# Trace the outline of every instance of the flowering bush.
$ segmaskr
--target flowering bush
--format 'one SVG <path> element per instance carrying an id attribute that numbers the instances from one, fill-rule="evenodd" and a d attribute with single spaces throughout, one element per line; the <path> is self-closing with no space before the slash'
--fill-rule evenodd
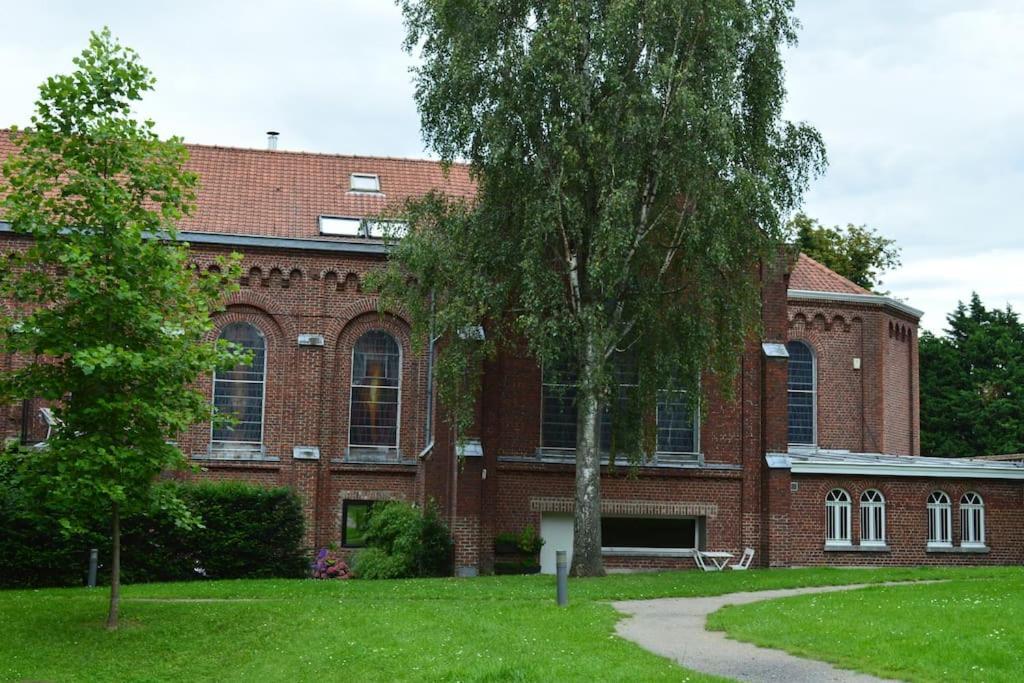
<path id="1" fill-rule="evenodd" d="M 336 549 L 332 548 L 323 548 L 318 553 L 313 565 L 312 577 L 315 579 L 350 579 L 352 575 L 346 562 L 338 556 Z"/>

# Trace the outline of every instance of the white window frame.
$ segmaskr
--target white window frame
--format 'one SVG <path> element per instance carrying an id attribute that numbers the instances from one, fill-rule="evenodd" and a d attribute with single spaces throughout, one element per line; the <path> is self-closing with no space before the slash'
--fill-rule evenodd
<path id="1" fill-rule="evenodd" d="M 349 191 L 354 193 L 381 194 L 380 183 L 380 179 L 378 174 L 368 173 L 350 173 L 350 184 Z M 362 180 L 368 180 L 372 179 L 373 184 L 373 188 L 369 189 L 362 187 L 357 187 L 357 179 Z"/>
<path id="2" fill-rule="evenodd" d="M 851 512 L 852 508 L 850 495 L 846 490 L 839 488 L 834 488 L 827 493 L 825 499 L 825 530 L 826 546 L 836 546 L 845 547 L 851 545 Z"/>
<path id="3" fill-rule="evenodd" d="M 876 489 L 869 489 L 862 492 L 860 499 L 860 514 L 861 532 L 860 542 L 861 546 L 886 546 L 886 505 L 884 495 Z"/>
<path id="4" fill-rule="evenodd" d="M 928 534 L 928 540 L 927 544 L 929 548 L 945 548 L 952 547 L 952 518 L 951 511 L 952 507 L 950 498 L 945 492 L 936 490 L 929 495 L 927 504 Z"/>
<path id="5" fill-rule="evenodd" d="M 361 333 L 353 345 L 350 355 L 348 398 L 348 419 L 346 439 L 349 453 L 353 450 L 395 453 L 400 453 L 401 441 L 402 407 L 402 391 L 404 364 L 404 355 L 402 345 L 394 334 L 385 329 L 377 328 Z M 373 332 L 379 332 L 388 335 L 394 342 L 398 349 L 398 380 L 396 398 L 397 405 L 396 414 L 396 427 L 395 446 L 385 446 L 356 444 L 351 441 L 352 433 L 352 404 L 353 388 L 365 388 L 371 385 L 358 385 L 354 384 L 355 353 L 358 343 L 363 337 Z"/>
<path id="6" fill-rule="evenodd" d="M 814 346 L 804 339 L 791 339 L 786 344 L 801 344 L 808 350 L 811 360 L 812 388 L 808 390 L 794 390 L 789 388 L 788 365 L 787 366 L 787 442 L 789 446 L 794 448 L 813 449 L 818 447 L 818 423 L 817 419 L 818 413 L 818 369 L 817 356 Z M 811 405 L 812 438 L 810 443 L 794 443 L 788 442 L 789 422 L 789 398 L 792 393 L 799 393 L 803 394 L 810 393 L 812 398 Z"/>
<path id="7" fill-rule="evenodd" d="M 210 427 L 210 448 L 211 454 L 220 453 L 227 455 L 241 451 L 263 454 L 266 432 L 265 416 L 266 412 L 266 392 L 269 349 L 266 336 L 260 327 L 250 321 L 239 321 L 225 324 L 218 332 L 217 340 L 219 340 L 227 328 L 233 325 L 247 325 L 256 330 L 263 343 L 263 360 L 260 423 L 260 442 L 244 441 L 229 441 L 214 439 L 215 428 L 212 421 Z M 211 389 L 211 403 L 215 405 L 217 385 L 217 373 L 215 369 Z M 257 383 L 253 380 L 225 380 L 220 381 L 243 383 Z"/>
<path id="8" fill-rule="evenodd" d="M 961 547 L 985 547 L 985 508 L 983 499 L 977 492 L 969 491 L 963 494 L 960 500 L 961 534 Z"/>

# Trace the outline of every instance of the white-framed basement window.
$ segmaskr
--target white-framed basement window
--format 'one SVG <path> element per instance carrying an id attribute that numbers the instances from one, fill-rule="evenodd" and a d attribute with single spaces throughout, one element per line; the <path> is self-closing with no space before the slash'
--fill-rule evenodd
<path id="1" fill-rule="evenodd" d="M 951 547 L 951 505 L 949 496 L 941 491 L 935 491 L 930 494 L 927 503 L 928 529 L 928 547 Z"/>
<path id="2" fill-rule="evenodd" d="M 220 332 L 219 339 L 229 341 L 251 352 L 252 358 L 248 364 L 240 364 L 229 370 L 215 372 L 213 384 L 213 402 L 218 413 L 229 416 L 233 419 L 233 424 L 213 426 L 211 434 L 211 454 L 225 457 L 262 454 L 265 393 L 266 355 L 266 340 L 262 332 L 253 324 L 246 322 L 236 322 L 228 325 Z"/>
<path id="3" fill-rule="evenodd" d="M 880 546 L 886 543 L 885 521 L 885 500 L 880 491 L 873 489 L 862 492 L 860 499 L 861 545 L 870 546 L 875 545 Z"/>
<path id="4" fill-rule="evenodd" d="M 851 544 L 851 500 L 849 495 L 845 490 L 836 488 L 829 491 L 825 500 L 826 522 L 826 545 L 835 546 L 847 546 Z"/>
<path id="5" fill-rule="evenodd" d="M 980 495 L 974 492 L 968 492 L 963 494 L 960 501 L 961 533 L 961 545 L 965 547 L 983 547 L 985 543 L 985 513 L 984 502 Z"/>

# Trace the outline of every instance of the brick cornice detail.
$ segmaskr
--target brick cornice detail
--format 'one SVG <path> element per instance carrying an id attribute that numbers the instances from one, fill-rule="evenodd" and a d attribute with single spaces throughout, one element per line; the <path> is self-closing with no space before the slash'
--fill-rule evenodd
<path id="1" fill-rule="evenodd" d="M 718 506 L 714 504 L 693 502 L 667 502 L 644 500 L 606 500 L 601 500 L 601 514 L 640 517 L 670 517 L 703 516 L 713 520 L 717 517 Z M 538 513 L 551 512 L 570 513 L 574 512 L 574 499 L 566 497 L 531 497 L 530 502 L 530 511 Z"/>

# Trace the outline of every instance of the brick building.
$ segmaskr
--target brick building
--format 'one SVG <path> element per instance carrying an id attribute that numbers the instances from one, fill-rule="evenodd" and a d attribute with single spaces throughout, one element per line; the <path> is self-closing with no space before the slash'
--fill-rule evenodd
<path id="1" fill-rule="evenodd" d="M 202 467 L 202 477 L 291 486 L 305 501 L 309 544 L 358 547 L 364 511 L 377 500 L 435 501 L 454 531 L 458 572 L 491 571 L 495 535 L 533 525 L 545 538 L 541 564 L 549 570 L 555 549 L 570 549 L 573 494 L 571 387 L 515 348 L 503 353 L 485 369 L 477 432 L 457 446 L 435 403 L 431 379 L 433 348 L 415 352 L 406 320 L 378 313 L 375 298 L 359 284 L 388 257 L 379 224 L 362 220 L 434 188 L 464 198 L 474 192 L 467 170 L 424 161 L 192 146 L 190 165 L 202 178 L 197 211 L 180 225 L 197 268 L 214 268 L 216 256 L 236 251 L 244 256 L 241 288 L 216 318 L 217 334 L 254 349 L 253 363 L 204 382 L 216 404 L 239 419 L 231 429 L 198 425 L 178 440 L 187 457 Z M 762 271 L 763 339 L 749 340 L 730 401 L 723 398 L 712 377 L 703 378 L 702 408 L 697 415 L 668 390 L 657 408 L 657 448 L 638 469 L 613 461 L 603 472 L 603 532 L 608 568 L 692 567 L 694 548 L 739 552 L 750 546 L 759 565 L 1017 563 L 1024 559 L 1024 538 L 1017 521 L 1024 508 L 1024 465 L 1012 461 L 920 458 L 916 333 L 920 312 L 897 300 L 869 293 L 802 254 L 796 261 Z M 0 406 L 0 437 L 40 441 L 47 430 L 37 404 Z M 0 222 L 0 250 L 17 249 L 24 240 Z M 13 151 L 0 134 L 0 159 Z M 0 370 L 20 361 L 0 356 Z"/>

